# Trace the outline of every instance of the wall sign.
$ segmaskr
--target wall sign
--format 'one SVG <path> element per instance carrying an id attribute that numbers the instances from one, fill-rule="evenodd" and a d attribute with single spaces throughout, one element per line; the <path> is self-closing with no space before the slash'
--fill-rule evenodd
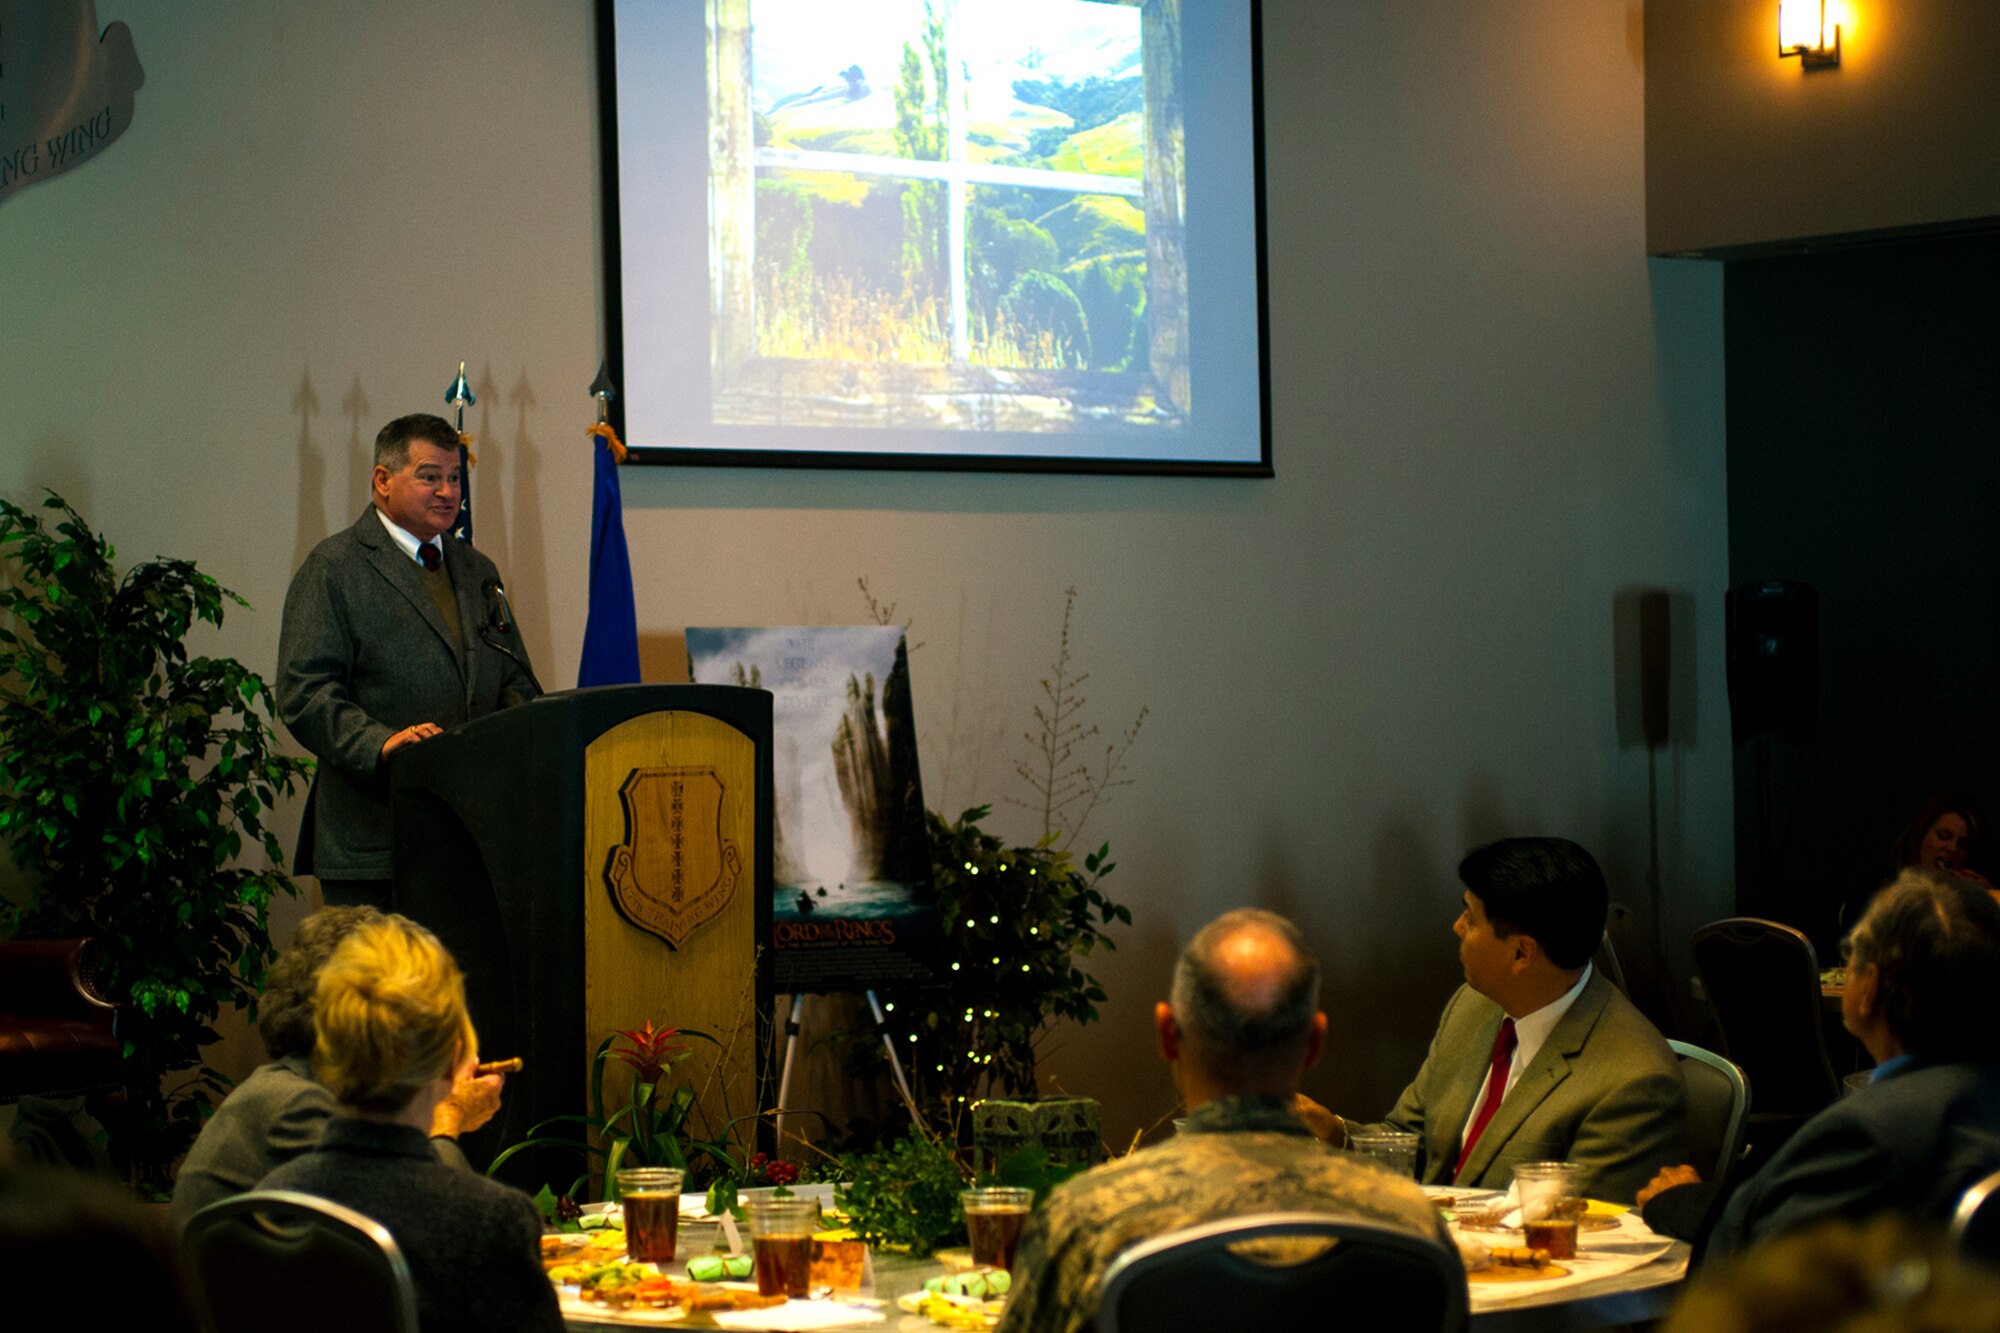
<path id="1" fill-rule="evenodd" d="M 30 185 L 49 180 L 94 158 L 122 135 L 133 119 L 135 94 L 145 81 L 128 26 L 120 21 L 98 31 L 94 0 L 0 0 L 0 204 Z"/>

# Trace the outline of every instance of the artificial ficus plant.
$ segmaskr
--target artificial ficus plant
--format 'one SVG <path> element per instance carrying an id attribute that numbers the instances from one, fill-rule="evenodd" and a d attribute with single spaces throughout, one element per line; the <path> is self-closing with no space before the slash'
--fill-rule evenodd
<path id="1" fill-rule="evenodd" d="M 266 814 L 310 770 L 310 762 L 283 754 L 270 723 L 272 692 L 259 676 L 234 659 L 190 656 L 185 638 L 198 623 L 220 627 L 227 604 L 249 605 L 187 560 L 157 558 L 118 573 L 114 548 L 53 491 L 36 512 L 0 499 L 0 835 L 31 886 L 25 902 L 0 904 L 0 936 L 26 938 L 94 937 L 98 943 L 96 985 L 121 1008 L 126 1107 L 112 1123 L 113 1153 L 140 1186 L 158 1192 L 225 1085 L 200 1059 L 220 1012 L 253 1001 L 270 960 L 269 903 L 276 894 L 296 894 Z"/>

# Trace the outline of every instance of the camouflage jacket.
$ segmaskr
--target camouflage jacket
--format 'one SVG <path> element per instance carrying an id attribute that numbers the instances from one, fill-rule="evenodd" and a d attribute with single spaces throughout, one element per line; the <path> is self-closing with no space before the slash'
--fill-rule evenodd
<path id="1" fill-rule="evenodd" d="M 1180 1227 L 1236 1215 L 1295 1209 L 1326 1211 L 1406 1228 L 1415 1235 L 1447 1239 L 1440 1215 L 1414 1183 L 1320 1143 L 1281 1100 L 1244 1096 L 1204 1104 L 1189 1117 L 1184 1131 L 1171 1140 L 1095 1169 L 1059 1187 L 1031 1220 L 1017 1257 L 1016 1278 L 998 1333 L 1076 1333 L 1093 1328 L 1103 1273 L 1115 1257 L 1130 1245 Z"/>

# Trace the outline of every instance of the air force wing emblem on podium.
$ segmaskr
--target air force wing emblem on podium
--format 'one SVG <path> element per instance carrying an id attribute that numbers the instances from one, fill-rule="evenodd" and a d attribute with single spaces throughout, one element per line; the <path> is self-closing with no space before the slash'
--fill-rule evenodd
<path id="1" fill-rule="evenodd" d="M 717 917 L 731 903 L 743 870 L 739 848 L 721 835 L 723 784 L 713 767 L 634 768 L 621 788 L 628 842 L 612 849 L 605 876 L 616 904 L 630 921 L 677 948 L 697 929 Z"/>

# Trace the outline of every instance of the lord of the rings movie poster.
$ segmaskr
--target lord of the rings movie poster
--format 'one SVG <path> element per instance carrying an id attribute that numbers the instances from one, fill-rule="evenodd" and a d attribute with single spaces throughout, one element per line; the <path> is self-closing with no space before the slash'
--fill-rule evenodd
<path id="1" fill-rule="evenodd" d="M 870 626 L 829 628 L 689 628 L 686 634 L 692 677 L 698 683 L 762 687 L 774 695 L 773 964 L 779 991 L 832 992 L 933 979 L 940 935 L 927 843 L 906 646 L 900 628 Z"/>

